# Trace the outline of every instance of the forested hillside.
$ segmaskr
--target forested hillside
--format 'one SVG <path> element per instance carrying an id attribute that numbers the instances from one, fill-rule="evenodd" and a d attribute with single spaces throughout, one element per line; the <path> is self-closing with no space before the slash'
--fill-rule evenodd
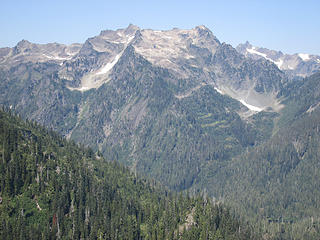
<path id="1" fill-rule="evenodd" d="M 135 176 L 124 167 L 116 163 L 108 163 L 98 154 L 89 149 L 81 147 L 62 138 L 54 132 L 46 130 L 35 123 L 29 122 L 24 123 L 17 117 L 5 112 L 0 111 L 0 231 L 0 239 L 246 239 L 257 238 L 252 235 L 249 225 L 241 223 L 233 213 L 221 204 L 215 204 L 207 198 L 201 197 L 190 198 L 181 194 L 177 195 L 166 190 L 154 181 L 148 181 Z"/>
<path id="2" fill-rule="evenodd" d="M 269 223 L 277 226 L 273 229 L 285 239 L 320 239 L 320 233 L 320 115 L 320 72 L 302 81 L 291 83 L 281 94 L 285 106 L 280 113 L 274 120 L 274 127 L 270 139 L 235 158 L 227 166 L 216 171 L 216 180 L 215 184 L 220 186 L 218 194 L 225 196 L 225 200 L 231 203 L 239 211 L 253 219 L 258 219 L 264 228 Z M 212 182 L 204 180 L 202 187 L 208 186 Z M 212 172 L 212 168 L 207 170 L 208 174 Z"/>

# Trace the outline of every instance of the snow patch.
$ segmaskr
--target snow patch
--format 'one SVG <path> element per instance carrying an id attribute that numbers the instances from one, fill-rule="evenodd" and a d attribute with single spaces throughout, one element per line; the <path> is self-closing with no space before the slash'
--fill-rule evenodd
<path id="1" fill-rule="evenodd" d="M 183 57 L 186 59 L 193 59 L 196 58 L 192 55 L 187 54 Z M 199 67 L 195 65 L 194 65 L 192 66 Z"/>
<path id="2" fill-rule="evenodd" d="M 310 60 L 310 55 L 309 54 L 305 54 L 301 53 L 299 54 L 298 54 L 300 58 L 304 61 L 306 61 Z"/>
<path id="3" fill-rule="evenodd" d="M 287 68 L 290 70 L 294 70 L 295 68 L 293 66 L 289 65 L 288 66 Z"/>
<path id="4" fill-rule="evenodd" d="M 244 101 L 243 99 L 238 100 L 245 106 L 249 109 L 253 111 L 259 112 L 263 110 L 263 109 L 249 104 Z"/>
<path id="5" fill-rule="evenodd" d="M 118 61 L 120 58 L 123 52 L 119 53 L 119 54 L 115 56 L 114 60 L 112 62 L 108 63 L 104 66 L 101 68 L 100 69 L 96 74 L 96 75 L 100 75 L 108 73 Z"/>
<path id="6" fill-rule="evenodd" d="M 249 48 L 245 49 L 248 50 L 246 51 L 252 54 L 255 54 L 261 56 L 277 65 L 280 70 L 283 64 L 283 60 L 282 59 L 278 59 L 278 61 L 276 61 L 272 59 L 267 57 L 267 55 L 256 50 L 255 49 L 257 48 L 253 47 L 251 49 Z"/>
<path id="7" fill-rule="evenodd" d="M 96 72 L 96 75 L 100 75 L 108 73 L 118 61 L 122 55 L 124 51 L 127 48 L 125 47 L 123 51 L 122 51 L 114 57 L 113 61 L 108 63 L 104 66 L 97 71 L 99 72 Z M 129 36 L 126 41 L 126 45 L 127 45 L 133 40 L 134 36 Z"/>
<path id="8" fill-rule="evenodd" d="M 277 65 L 280 70 L 283 64 L 283 60 L 281 59 L 280 59 L 277 61 L 273 61 L 273 60 L 269 58 L 265 58 L 268 60 L 273 62 L 275 62 L 273 63 Z"/>
<path id="9" fill-rule="evenodd" d="M 317 59 L 317 62 L 320 63 L 320 59 Z"/>
<path id="10" fill-rule="evenodd" d="M 125 35 L 121 32 L 117 32 L 117 35 L 121 37 L 123 37 Z"/>
<path id="11" fill-rule="evenodd" d="M 307 111 L 306 112 L 310 114 L 311 113 L 317 108 L 320 106 L 320 103 L 319 103 L 315 105 L 311 105 Z"/>
<path id="12" fill-rule="evenodd" d="M 69 56 L 73 56 L 78 52 L 75 52 L 65 51 L 65 53 Z"/>
<path id="13" fill-rule="evenodd" d="M 69 60 L 72 58 L 70 57 L 65 57 L 51 56 L 44 54 L 42 54 L 43 56 L 49 59 L 57 60 L 61 60 L 61 61 L 65 60 Z"/>
<path id="14" fill-rule="evenodd" d="M 107 63 L 99 69 L 84 76 L 81 81 L 81 86 L 78 88 L 67 87 L 71 90 L 75 90 L 83 92 L 89 90 L 93 88 L 99 88 L 102 84 L 106 83 L 111 79 L 107 77 L 110 71 L 119 60 L 123 54 L 128 45 L 134 39 L 134 35 L 125 35 L 126 38 L 125 43 L 126 43 L 122 51 L 115 56 L 114 57 L 112 61 Z M 122 33 L 118 33 L 118 35 L 124 36 L 124 34 Z"/>
<path id="15" fill-rule="evenodd" d="M 261 56 L 265 58 L 267 58 L 267 55 L 258 51 L 255 50 L 255 47 L 250 48 L 252 49 L 248 48 L 246 49 L 247 51 L 248 52 L 252 54 L 260 55 Z"/>
<path id="16" fill-rule="evenodd" d="M 82 91 L 80 92 L 86 91 L 92 89 L 89 87 L 83 86 L 80 88 L 75 90 Z"/>
<path id="17" fill-rule="evenodd" d="M 219 93 L 223 95 L 223 92 L 219 89 L 216 87 L 213 88 Z"/>
<path id="18" fill-rule="evenodd" d="M 127 42 L 128 45 L 133 39 L 134 37 L 134 35 L 130 36 L 129 35 Z"/>

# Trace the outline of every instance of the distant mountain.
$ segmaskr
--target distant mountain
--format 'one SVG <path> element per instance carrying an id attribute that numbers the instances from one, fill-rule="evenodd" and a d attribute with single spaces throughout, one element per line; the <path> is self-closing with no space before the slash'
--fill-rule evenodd
<path id="1" fill-rule="evenodd" d="M 0 65 L 9 65 L 11 66 L 16 65 L 22 62 L 42 62 L 53 61 L 61 63 L 66 60 L 72 59 L 70 58 L 80 51 L 81 44 L 72 44 L 67 46 L 62 44 L 55 43 L 43 44 L 35 44 L 30 42 L 26 40 L 22 40 L 13 48 L 0 48 Z"/>
<path id="2" fill-rule="evenodd" d="M 262 59 L 260 58 L 266 59 L 272 62 L 292 78 L 297 77 L 304 77 L 309 76 L 316 72 L 320 71 L 320 56 L 302 53 L 296 54 L 285 54 L 280 51 L 270 50 L 266 48 L 252 46 L 248 41 L 244 44 L 240 44 L 236 47 L 237 51 L 243 54 L 247 57 L 254 59 Z"/>

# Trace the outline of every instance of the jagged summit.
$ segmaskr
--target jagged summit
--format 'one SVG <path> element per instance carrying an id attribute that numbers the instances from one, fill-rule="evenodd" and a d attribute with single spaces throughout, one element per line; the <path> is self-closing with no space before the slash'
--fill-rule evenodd
<path id="1" fill-rule="evenodd" d="M 32 43 L 27 40 L 23 39 L 24 40 L 19 41 L 16 46 L 19 47 L 26 47 L 32 44 Z"/>
<path id="2" fill-rule="evenodd" d="M 115 30 L 102 30 L 99 35 L 99 36 L 106 37 L 110 37 L 116 33 L 120 33 L 120 34 L 122 33 L 126 35 L 134 35 L 136 31 L 140 30 L 141 29 L 137 26 L 132 24 L 129 24 L 127 28 L 123 28 Z"/>
<path id="3" fill-rule="evenodd" d="M 36 49 L 36 44 L 34 44 L 28 41 L 23 39 L 24 40 L 19 41 L 15 47 L 13 49 L 13 54 L 18 54 L 26 52 L 29 52 L 33 50 L 34 52 Z"/>
<path id="4" fill-rule="evenodd" d="M 239 52 L 243 54 L 247 57 L 254 59 L 265 59 L 269 61 L 274 63 L 280 69 L 286 72 L 291 78 L 300 77 L 305 77 L 310 75 L 320 70 L 320 56 L 300 53 L 296 54 L 285 54 L 280 51 L 270 50 L 266 48 L 258 47 L 254 46 L 247 41 L 245 44 L 239 44 L 236 48 Z"/>
<path id="5" fill-rule="evenodd" d="M 198 68 L 203 68 L 203 56 L 205 51 L 207 56 L 213 55 L 220 43 L 208 28 L 201 26 L 188 30 L 175 29 L 162 31 L 147 29 L 141 29 L 134 25 L 130 24 L 127 28 L 114 30 L 104 30 L 97 36 L 88 39 L 83 45 L 79 52 L 79 56 L 72 59 L 71 62 L 83 61 L 83 58 L 87 58 L 94 59 L 94 64 L 87 66 L 83 70 L 82 78 L 78 87 L 72 87 L 69 89 L 84 91 L 99 87 L 110 80 L 109 76 L 114 66 L 122 56 L 123 53 L 128 46 L 133 46 L 134 51 L 155 65 L 168 69 L 181 78 L 188 78 L 188 72 L 183 65 L 192 65 Z M 64 67 L 60 72 L 60 76 L 69 80 L 74 81 L 73 71 L 69 71 Z M 201 52 L 197 51 L 202 48 Z"/>
<path id="6" fill-rule="evenodd" d="M 139 55 L 154 66 L 166 69 L 174 78 L 169 81 L 178 86 L 180 81 L 184 81 L 186 86 L 194 88 L 209 84 L 215 86 L 219 91 L 247 104 L 262 109 L 272 108 L 277 110 L 275 97 L 279 89 L 278 83 L 284 77 L 275 67 L 269 66 L 264 70 L 265 66 L 258 62 L 252 63 L 244 58 L 229 44 L 221 43 L 214 35 L 210 29 L 203 25 L 197 26 L 191 29 L 182 29 L 174 28 L 170 30 L 163 30 L 141 29 L 137 26 L 131 24 L 124 28 L 113 30 L 102 30 L 99 35 L 87 39 L 84 44 L 78 44 L 66 45 L 53 43 L 45 44 L 34 44 L 27 41 L 22 41 L 14 48 L 9 51 L 5 50 L 1 51 L 0 63 L 7 66 L 11 64 L 16 65 L 26 62 L 48 62 L 57 64 L 59 78 L 66 80 L 66 85 L 69 89 L 83 92 L 101 87 L 114 79 L 114 67 L 124 61 L 119 61 L 128 47 L 133 48 L 129 52 Z M 275 79 L 270 79 L 268 72 L 273 70 Z M 260 76 L 255 68 L 262 69 L 264 78 Z M 176 96 L 185 95 L 180 89 Z M 245 49 L 253 48 L 248 42 Z"/>
<path id="7" fill-rule="evenodd" d="M 130 23 L 126 29 L 125 28 L 125 33 L 128 34 L 132 34 L 141 29 L 139 27 L 135 25 Z"/>
<path id="8" fill-rule="evenodd" d="M 278 83 L 284 77 L 275 69 L 267 68 L 266 72 L 272 69 L 277 80 L 269 80 L 267 72 L 264 80 L 259 76 L 254 68 L 265 69 L 260 63 L 250 63 L 246 60 L 229 44 L 221 43 L 214 35 L 210 29 L 203 25 L 197 26 L 191 29 L 182 29 L 174 28 L 170 30 L 163 30 L 141 29 L 137 26 L 131 24 L 124 28 L 113 30 L 102 30 L 99 35 L 87 39 L 84 44 L 78 44 L 66 45 L 53 43 L 47 44 L 33 44 L 23 39 L 12 51 L 4 51 L 0 60 L 2 64 L 19 64 L 23 62 L 52 62 L 58 65 L 58 76 L 62 79 L 67 80 L 66 85 L 69 89 L 84 92 L 92 89 L 96 89 L 109 82 L 114 78 L 113 73 L 114 68 L 122 57 L 125 50 L 129 47 L 137 54 L 155 66 L 165 69 L 177 79 L 184 79 L 188 85 L 198 88 L 199 84 L 210 84 L 223 93 L 245 103 L 261 109 L 278 109 L 275 97 L 279 90 Z M 243 49 L 254 49 L 248 41 Z M 173 84 L 178 84 L 179 80 L 171 80 Z M 177 96 L 184 95 L 178 92 Z"/>
<path id="9" fill-rule="evenodd" d="M 195 27 L 197 29 L 201 29 L 206 31 L 210 31 L 211 33 L 211 30 L 204 25 L 199 25 Z"/>
<path id="10" fill-rule="evenodd" d="M 198 32 L 199 35 L 203 36 L 207 35 L 211 37 L 213 36 L 213 34 L 211 30 L 205 26 L 203 25 L 198 25 L 200 26 L 196 26 L 195 28 Z"/>

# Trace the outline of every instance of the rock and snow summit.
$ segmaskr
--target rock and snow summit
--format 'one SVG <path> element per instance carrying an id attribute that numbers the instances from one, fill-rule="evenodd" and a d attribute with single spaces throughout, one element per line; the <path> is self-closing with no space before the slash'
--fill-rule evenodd
<path id="1" fill-rule="evenodd" d="M 239 52 L 243 54 L 247 57 L 254 59 L 258 59 L 263 58 L 272 62 L 277 65 L 279 69 L 284 71 L 291 77 L 305 77 L 310 75 L 320 70 L 320 56 L 303 53 L 299 53 L 290 55 L 291 54 L 285 54 L 280 51 L 270 50 L 266 48 L 258 47 L 251 45 L 248 41 L 244 44 L 239 44 L 236 48 Z"/>

